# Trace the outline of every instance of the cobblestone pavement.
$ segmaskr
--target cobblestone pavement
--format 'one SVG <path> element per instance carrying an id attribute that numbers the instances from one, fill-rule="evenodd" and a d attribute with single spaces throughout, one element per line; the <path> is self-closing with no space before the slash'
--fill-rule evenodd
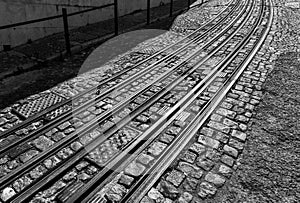
<path id="1" fill-rule="evenodd" d="M 300 69 L 300 26 L 299 9 L 292 8 L 284 0 L 276 0 L 270 10 L 269 1 L 236 1 L 233 7 L 241 12 L 232 26 L 240 29 L 221 45 L 232 29 L 228 29 L 217 42 L 212 40 L 216 33 L 211 33 L 196 43 L 184 40 L 186 36 L 213 18 L 230 4 L 226 1 L 215 0 L 210 2 L 203 8 L 196 7 L 176 19 L 170 31 L 142 43 L 128 52 L 120 55 L 100 68 L 94 69 L 38 95 L 16 104 L 2 111 L 1 127 L 4 132 L 23 119 L 37 114 L 43 110 L 40 103 L 52 105 L 67 98 L 74 98 L 93 86 L 99 85 L 99 91 L 74 100 L 72 106 L 67 105 L 46 115 L 47 120 L 54 120 L 70 109 L 90 100 L 96 100 L 87 110 L 74 114 L 49 131 L 44 118 L 40 118 L 26 128 L 21 129 L 1 140 L 0 159 L 0 181 L 6 182 L 4 187 L 0 186 L 0 203 L 16 197 L 16 201 L 25 199 L 34 202 L 72 202 L 77 199 L 92 202 L 170 202 L 190 203 L 205 202 L 283 202 L 292 203 L 300 202 L 300 140 L 299 135 Z M 153 71 L 142 73 L 142 79 L 134 81 L 104 97 L 96 98 L 106 87 L 101 82 L 165 48 L 165 52 L 158 54 L 156 62 L 171 52 L 166 47 L 177 42 L 190 45 L 183 53 L 178 53 L 157 69 L 152 69 L 152 64 L 143 65 Z M 255 45 L 254 41 L 262 39 L 269 27 L 270 31 L 263 44 L 249 64 L 242 58 L 249 54 L 248 48 Z M 261 27 L 251 34 L 251 39 L 239 47 L 245 33 L 256 23 Z M 184 54 L 192 55 L 174 74 L 166 75 L 173 69 Z M 22 177 L 14 178 L 14 173 L 21 172 L 20 166 L 28 169 L 30 161 L 37 162 L 36 167 L 22 173 Z M 130 96 L 131 92 L 138 92 L 144 80 L 151 85 L 136 97 Z M 98 126 L 82 132 L 82 126 L 95 122 Z M 223 47 L 205 59 L 208 54 L 218 46 Z M 198 46 L 203 47 L 197 56 L 192 54 Z M 262 14 L 262 21 L 257 20 L 261 9 L 266 9 Z M 157 72 L 162 73 L 161 78 L 152 78 Z M 52 181 L 46 184 L 41 181 L 50 177 Z M 211 40 L 215 42 L 208 47 L 203 45 Z M 15 148 L 8 148 L 16 142 L 21 143 Z M 267 18 L 274 13 L 273 24 Z M 152 96 L 156 94 L 159 99 L 151 101 Z M 24 192 L 34 181 L 36 185 Z M 222 66 L 224 58 L 228 59 L 228 63 Z M 117 79 L 122 85 L 124 78 L 121 77 Z M 185 75 L 179 83 L 178 75 Z M 44 129 L 41 134 L 34 133 L 40 129 Z M 54 152 L 50 155 L 44 154 L 50 150 Z M 26 138 L 31 132 L 34 138 Z M 65 147 L 59 148 L 59 143 L 63 143 Z M 238 55 L 230 55 L 231 51 Z M 18 141 L 21 137 L 25 142 Z"/>
<path id="2" fill-rule="evenodd" d="M 238 163 L 238 168 L 228 184 L 218 196 L 207 202 L 276 202 L 293 203 L 300 202 L 300 150 L 299 146 L 300 122 L 300 100 L 299 96 L 300 85 L 299 81 L 300 75 L 300 49 L 300 42 L 299 38 L 300 34 L 300 15 L 299 8 L 293 8 L 286 1 L 276 0 L 276 5 L 275 10 L 276 14 L 272 34 L 271 46 L 265 50 L 266 56 L 262 57 L 262 64 L 265 66 L 269 64 L 265 62 L 269 58 L 268 53 L 276 55 L 276 59 L 268 69 L 268 76 L 266 82 L 262 87 L 262 101 L 255 110 L 256 114 L 249 124 L 250 128 L 247 132 L 248 137 L 243 154 Z"/>

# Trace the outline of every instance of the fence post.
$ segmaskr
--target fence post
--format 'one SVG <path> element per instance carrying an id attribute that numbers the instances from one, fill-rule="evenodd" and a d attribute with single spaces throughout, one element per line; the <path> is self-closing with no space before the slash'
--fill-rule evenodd
<path id="1" fill-rule="evenodd" d="M 150 1 L 152 0 L 147 0 L 147 25 L 151 24 L 150 23 Z"/>
<path id="2" fill-rule="evenodd" d="M 170 0 L 170 17 L 174 16 L 173 15 L 173 0 Z"/>
<path id="3" fill-rule="evenodd" d="M 66 49 L 68 54 L 71 55 L 71 48 L 69 34 L 68 21 L 67 10 L 66 8 L 62 8 L 63 19 L 64 27 L 64 33 L 65 37 Z"/>
<path id="4" fill-rule="evenodd" d="M 118 0 L 114 0 L 114 11 L 115 25 L 115 35 L 117 36 L 119 34 L 119 30 L 118 15 Z"/>

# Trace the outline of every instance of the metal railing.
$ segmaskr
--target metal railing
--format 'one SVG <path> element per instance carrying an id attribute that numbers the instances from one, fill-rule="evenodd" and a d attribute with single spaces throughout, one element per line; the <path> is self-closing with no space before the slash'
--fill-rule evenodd
<path id="1" fill-rule="evenodd" d="M 71 47 L 69 29 L 68 21 L 68 17 L 77 15 L 89 12 L 96 10 L 114 6 L 114 25 L 115 35 L 119 35 L 119 27 L 118 4 L 118 0 L 112 0 L 115 2 L 106 5 L 100 6 L 96 6 L 92 8 L 81 11 L 70 13 L 68 13 L 66 8 L 62 8 L 62 14 L 43 18 L 32 20 L 17 23 L 1 26 L 0 25 L 0 30 L 8 29 L 30 24 L 61 18 L 63 19 L 65 42 L 66 50 L 68 54 L 71 54 Z M 147 24 L 151 24 L 151 15 L 150 11 L 151 7 L 151 0 L 146 0 L 147 2 Z M 170 0 L 170 16 L 173 16 L 173 10 L 174 0 Z M 188 8 L 190 5 L 192 0 L 188 0 Z"/>

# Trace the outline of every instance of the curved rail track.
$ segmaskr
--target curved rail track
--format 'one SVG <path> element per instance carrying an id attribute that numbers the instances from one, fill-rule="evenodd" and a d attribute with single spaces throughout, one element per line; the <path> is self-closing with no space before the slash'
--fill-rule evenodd
<path id="1" fill-rule="evenodd" d="M 199 130 L 242 73 L 260 47 L 267 35 L 273 15 L 270 7 L 271 3 L 260 0 L 233 0 L 218 16 L 176 43 L 132 65 L 101 81 L 99 85 L 61 102 L 28 118 L 24 122 L 1 134 L 0 138 L 9 140 L 5 146 L 0 147 L 0 160 L 7 165 L 6 170 L 0 173 L 0 202 L 93 202 L 139 202 L 146 196 L 149 190 L 157 185 L 173 162 L 183 153 L 190 140 L 193 140 Z"/>

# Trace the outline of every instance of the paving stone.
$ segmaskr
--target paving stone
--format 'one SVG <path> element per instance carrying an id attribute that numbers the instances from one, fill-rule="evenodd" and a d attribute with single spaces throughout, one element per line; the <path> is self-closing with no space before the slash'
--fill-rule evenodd
<path id="1" fill-rule="evenodd" d="M 51 147 L 54 143 L 53 141 L 48 138 L 44 136 L 40 136 L 39 138 L 35 139 L 32 143 L 34 146 L 42 151 L 45 151 Z"/>
<path id="2" fill-rule="evenodd" d="M 25 188 L 32 183 L 32 181 L 29 177 L 25 176 L 21 177 L 23 178 L 20 178 L 13 183 L 13 186 L 16 191 L 19 192 L 23 190 L 25 189 L 23 188 Z"/>
<path id="3" fill-rule="evenodd" d="M 58 164 L 60 161 L 56 156 L 52 156 L 52 157 L 44 161 L 44 166 L 45 164 L 46 168 L 50 169 Z"/>
<path id="4" fill-rule="evenodd" d="M 76 141 L 77 142 L 73 142 L 70 146 L 72 150 L 76 151 L 80 150 L 83 146 L 80 142 Z"/>
<path id="5" fill-rule="evenodd" d="M 170 182 L 175 186 L 178 187 L 182 182 L 184 180 L 185 176 L 182 172 L 176 170 L 172 170 L 172 172 L 168 174 L 167 178 L 165 179 Z"/>
<path id="6" fill-rule="evenodd" d="M 198 156 L 194 153 L 189 151 L 186 151 L 181 159 L 185 161 L 190 163 L 194 163 L 197 157 Z"/>
<path id="7" fill-rule="evenodd" d="M 143 164 L 144 165 L 149 165 L 150 162 L 154 160 L 155 159 L 151 156 L 143 153 L 138 157 L 137 161 Z"/>
<path id="8" fill-rule="evenodd" d="M 165 199 L 163 195 L 155 188 L 151 188 L 151 189 L 148 193 L 148 197 L 156 201 L 157 202 L 163 202 Z"/>
<path id="9" fill-rule="evenodd" d="M 189 192 L 194 192 L 192 191 L 196 190 L 197 185 L 199 180 L 198 180 L 194 178 L 187 177 L 182 184 L 184 189 Z"/>
<path id="10" fill-rule="evenodd" d="M 240 151 L 243 150 L 244 146 L 244 143 L 241 142 L 235 139 L 232 138 L 230 139 L 228 144 L 236 149 Z"/>
<path id="11" fill-rule="evenodd" d="M 213 136 L 214 139 L 222 143 L 227 143 L 229 138 L 230 137 L 226 134 L 219 131 L 216 131 Z"/>
<path id="12" fill-rule="evenodd" d="M 36 150 L 29 150 L 29 151 L 21 155 L 20 156 L 20 161 L 23 163 L 25 163 L 40 153 Z"/>
<path id="13" fill-rule="evenodd" d="M 156 156 L 160 155 L 167 146 L 167 145 L 161 142 L 154 142 L 148 150 L 149 153 L 155 156 Z"/>
<path id="14" fill-rule="evenodd" d="M 84 146 L 88 145 L 93 139 L 87 134 L 82 136 L 79 138 L 80 143 Z"/>
<path id="15" fill-rule="evenodd" d="M 212 160 L 209 159 L 204 156 L 202 156 L 198 158 L 196 163 L 197 165 L 198 166 L 207 171 L 211 169 L 215 164 Z"/>
<path id="16" fill-rule="evenodd" d="M 223 124 L 230 127 L 230 128 L 234 129 L 238 127 L 238 123 L 237 123 L 234 121 L 230 119 L 226 118 L 223 120 Z"/>
<path id="17" fill-rule="evenodd" d="M 75 128 L 71 127 L 66 129 L 65 128 L 64 132 L 67 136 L 68 135 L 74 132 L 75 130 Z"/>
<path id="18" fill-rule="evenodd" d="M 184 192 L 180 197 L 178 201 L 178 203 L 190 203 L 192 201 L 193 197 L 190 193 L 186 192 Z"/>
<path id="19" fill-rule="evenodd" d="M 210 118 L 212 120 L 217 122 L 221 122 L 223 118 L 222 116 L 217 114 L 213 114 Z"/>
<path id="20" fill-rule="evenodd" d="M 171 135 L 164 133 L 164 134 L 160 136 L 160 141 L 164 142 L 165 143 L 170 144 L 173 140 L 175 137 L 172 135 Z"/>
<path id="21" fill-rule="evenodd" d="M 57 142 L 66 137 L 66 136 L 67 135 L 62 132 L 58 132 L 51 136 L 51 137 L 55 142 Z"/>
<path id="22" fill-rule="evenodd" d="M 11 170 L 16 168 L 20 165 L 19 164 L 17 160 L 13 160 L 8 162 L 7 163 L 8 170 L 9 169 Z"/>
<path id="23" fill-rule="evenodd" d="M 217 190 L 214 186 L 206 182 L 202 182 L 200 185 L 198 195 L 203 199 L 207 198 L 206 197 L 215 195 Z"/>
<path id="24" fill-rule="evenodd" d="M 67 147 L 68 148 L 64 148 L 61 150 L 56 154 L 59 159 L 63 160 L 67 158 L 74 153 L 71 149 Z"/>
<path id="25" fill-rule="evenodd" d="M 79 171 L 81 171 L 87 167 L 88 167 L 89 163 L 86 161 L 81 161 L 80 163 L 76 165 L 76 169 Z"/>
<path id="26" fill-rule="evenodd" d="M 179 162 L 177 169 L 181 171 L 186 175 L 194 178 L 199 179 L 202 177 L 203 173 L 203 171 L 198 167 L 193 165 L 186 162 Z"/>
<path id="27" fill-rule="evenodd" d="M 238 157 L 238 151 L 234 148 L 227 145 L 225 145 L 224 148 L 223 148 L 226 153 L 236 158 Z"/>
<path id="28" fill-rule="evenodd" d="M 198 140 L 198 142 L 202 144 L 210 147 L 216 149 L 219 147 L 220 143 L 220 142 L 214 139 L 207 137 L 203 135 L 199 135 Z"/>
<path id="29" fill-rule="evenodd" d="M 225 156 L 224 154 L 221 158 L 221 161 L 231 167 L 232 167 L 235 161 L 232 157 L 225 154 Z"/>
<path id="30" fill-rule="evenodd" d="M 107 198 L 112 202 L 119 202 L 126 193 L 127 190 L 122 186 L 118 184 L 115 184 L 114 186 L 109 189 L 106 193 Z"/>
<path id="31" fill-rule="evenodd" d="M 142 175 L 146 168 L 146 167 L 139 163 L 133 162 L 131 163 L 127 166 L 125 170 L 125 174 L 132 176 L 137 177 L 141 175 Z"/>
<path id="32" fill-rule="evenodd" d="M 231 174 L 232 176 L 233 170 L 231 168 L 225 165 L 221 164 L 219 167 L 218 172 L 224 176 L 225 177 L 230 178 Z"/>
<path id="33" fill-rule="evenodd" d="M 229 127 L 221 123 L 216 122 L 212 121 L 211 120 L 208 124 L 208 126 L 220 131 L 224 133 L 229 133 L 230 129 Z"/>
<path id="34" fill-rule="evenodd" d="M 217 187 L 221 187 L 223 184 L 224 186 L 225 180 L 226 182 L 225 178 L 224 178 L 221 176 L 217 174 L 215 174 L 211 172 L 210 172 L 205 176 L 205 180 L 208 182 L 212 183 Z"/>
<path id="35" fill-rule="evenodd" d="M 243 115 L 237 115 L 236 118 L 237 121 L 247 123 L 250 119 L 247 117 Z"/>
<path id="36" fill-rule="evenodd" d="M 38 166 L 31 171 L 30 170 L 30 175 L 33 180 L 34 180 L 40 177 L 46 172 L 46 168 L 43 166 L 40 165 Z"/>
<path id="37" fill-rule="evenodd" d="M 82 181 L 86 181 L 91 179 L 91 176 L 84 172 L 80 172 L 77 177 L 77 179 Z"/>
<path id="38" fill-rule="evenodd" d="M 206 136 L 211 137 L 212 137 L 215 131 L 212 129 L 207 127 L 203 127 L 200 131 L 200 133 Z"/>
<path id="39" fill-rule="evenodd" d="M 122 175 L 119 180 L 118 183 L 124 185 L 126 187 L 127 185 L 127 187 L 131 185 L 133 182 L 134 180 L 135 179 L 127 175 L 122 174 Z"/>
<path id="40" fill-rule="evenodd" d="M 147 196 L 145 196 L 141 201 L 140 203 L 155 203 L 155 201 Z"/>
<path id="41" fill-rule="evenodd" d="M 6 154 L 5 156 L 0 158 L 0 165 L 6 164 L 9 160 L 9 158 Z"/>
<path id="42" fill-rule="evenodd" d="M 11 187 L 6 187 L 1 193 L 1 198 L 3 201 L 7 201 L 8 200 L 17 194 L 16 193 Z"/>
<path id="43" fill-rule="evenodd" d="M 63 180 L 67 182 L 73 181 L 77 179 L 77 175 L 78 175 L 76 172 L 76 170 L 73 170 L 69 172 L 65 175 L 64 174 Z"/>
<path id="44" fill-rule="evenodd" d="M 233 105 L 227 102 L 222 102 L 221 107 L 226 108 L 224 109 L 230 110 L 231 109 Z"/>
<path id="45" fill-rule="evenodd" d="M 206 147 L 204 145 L 197 143 L 193 143 L 189 149 L 190 150 L 195 152 L 199 155 L 200 155 L 206 152 Z"/>
<path id="46" fill-rule="evenodd" d="M 159 190 L 164 196 L 173 200 L 178 198 L 180 193 L 179 192 L 177 188 L 172 184 L 166 181 L 161 181 L 158 186 L 157 188 L 159 189 Z"/>
<path id="47" fill-rule="evenodd" d="M 232 119 L 236 116 L 236 113 L 233 111 L 227 109 L 221 108 L 220 108 L 215 112 L 221 115 L 225 116 Z"/>
<path id="48" fill-rule="evenodd" d="M 58 129 L 62 131 L 71 126 L 71 124 L 68 120 L 67 122 L 65 122 L 62 124 L 58 126 Z"/>

